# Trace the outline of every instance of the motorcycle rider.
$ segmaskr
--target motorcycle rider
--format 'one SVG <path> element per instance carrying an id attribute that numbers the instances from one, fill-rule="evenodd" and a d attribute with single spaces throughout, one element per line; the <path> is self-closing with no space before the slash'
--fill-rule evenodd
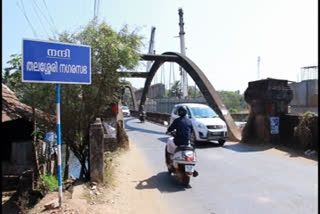
<path id="1" fill-rule="evenodd" d="M 190 138 L 192 130 L 192 121 L 188 118 L 186 117 L 187 111 L 186 107 L 182 106 L 181 105 L 178 109 L 178 114 L 180 117 L 175 119 L 172 123 L 168 128 L 166 133 L 173 132 L 171 131 L 176 130 L 176 132 L 174 138 L 169 138 L 167 144 L 167 151 L 172 154 L 174 154 L 174 152 L 177 147 L 177 146 L 184 145 L 188 145 L 189 143 Z M 198 174 L 197 170 L 196 172 L 195 170 L 193 175 L 195 178 Z M 170 157 L 166 159 L 169 161 Z"/>
<path id="2" fill-rule="evenodd" d="M 141 105 L 141 107 L 139 117 L 142 123 L 143 122 L 144 122 L 146 115 L 146 113 L 144 109 L 144 105 Z"/>

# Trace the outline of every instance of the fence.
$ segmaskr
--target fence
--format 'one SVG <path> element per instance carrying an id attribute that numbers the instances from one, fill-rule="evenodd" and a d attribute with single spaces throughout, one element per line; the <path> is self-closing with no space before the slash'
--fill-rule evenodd
<path id="1" fill-rule="evenodd" d="M 292 83 L 288 86 L 293 90 L 293 98 L 291 102 L 289 104 L 290 108 L 289 112 L 293 114 L 304 113 L 308 111 L 315 112 L 313 113 L 318 113 L 318 81 L 319 80 L 316 79 L 312 80 L 307 80 L 300 82 L 296 83 Z"/>

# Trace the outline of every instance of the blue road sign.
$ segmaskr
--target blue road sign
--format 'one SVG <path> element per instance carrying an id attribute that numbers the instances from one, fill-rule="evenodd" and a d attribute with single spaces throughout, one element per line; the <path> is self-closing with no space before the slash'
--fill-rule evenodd
<path id="1" fill-rule="evenodd" d="M 91 47 L 89 46 L 66 43 L 23 39 L 23 49 L 22 72 L 22 82 L 51 83 L 80 84 L 91 84 Z"/>

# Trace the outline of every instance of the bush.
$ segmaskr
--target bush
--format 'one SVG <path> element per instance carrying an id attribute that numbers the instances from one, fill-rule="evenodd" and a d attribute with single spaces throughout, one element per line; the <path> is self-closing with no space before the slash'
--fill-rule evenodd
<path id="1" fill-rule="evenodd" d="M 306 113 L 299 116 L 299 123 L 294 129 L 294 136 L 297 138 L 299 147 L 304 149 L 311 148 L 312 146 L 312 140 L 313 136 L 312 129 L 313 121 L 317 116 L 318 115 L 311 112 L 306 112 Z"/>
<path id="2" fill-rule="evenodd" d="M 58 187 L 58 182 L 57 178 L 51 175 L 44 175 L 43 178 L 44 184 L 45 182 L 46 189 L 50 192 L 55 191 Z"/>

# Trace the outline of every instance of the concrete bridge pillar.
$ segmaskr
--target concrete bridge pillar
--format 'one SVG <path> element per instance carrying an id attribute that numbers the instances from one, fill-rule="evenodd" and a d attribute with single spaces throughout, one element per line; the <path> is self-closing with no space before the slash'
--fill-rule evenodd
<path id="1" fill-rule="evenodd" d="M 89 146 L 90 158 L 89 165 L 90 175 L 90 181 L 92 182 L 96 182 L 103 183 L 104 181 L 104 133 L 102 124 L 100 118 L 96 118 L 96 120 L 92 125 L 91 123 L 89 132 L 90 140 Z"/>
<path id="2" fill-rule="evenodd" d="M 280 137 L 280 116 L 288 113 L 288 104 L 293 97 L 293 93 L 291 89 L 288 85 L 288 81 L 284 80 L 272 79 L 268 78 L 268 79 L 250 82 L 249 81 L 249 85 L 244 94 L 246 102 L 249 104 L 250 110 L 249 117 L 246 125 L 243 130 L 242 135 L 242 142 L 250 142 L 254 139 L 257 140 L 256 143 L 261 142 L 272 143 L 276 144 L 279 143 Z"/>

